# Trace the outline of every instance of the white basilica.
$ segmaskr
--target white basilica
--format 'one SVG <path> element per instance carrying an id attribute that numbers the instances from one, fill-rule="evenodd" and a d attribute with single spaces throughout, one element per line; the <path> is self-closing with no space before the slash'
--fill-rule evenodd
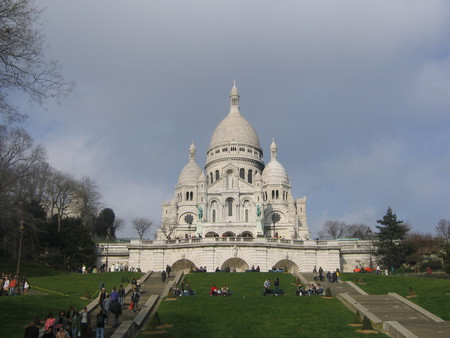
<path id="1" fill-rule="evenodd" d="M 195 145 L 189 147 L 189 159 L 178 178 L 173 199 L 162 204 L 162 223 L 155 240 L 134 239 L 129 242 L 100 243 L 98 247 L 98 266 L 107 262 L 118 262 L 147 271 L 162 271 L 169 264 L 173 271 L 189 271 L 201 266 L 210 271 L 230 269 L 239 272 L 246 271 L 252 266 L 259 266 L 263 272 L 276 266 L 292 273 L 302 271 L 311 272 L 315 266 L 332 271 L 338 267 L 343 271 L 351 271 L 358 265 L 367 266 L 372 259 L 372 241 L 340 240 L 327 241 L 310 239 L 306 218 L 306 198 L 294 199 L 286 170 L 278 160 L 275 141 L 270 145 L 270 161 L 265 165 L 258 137 L 253 127 L 241 114 L 239 107 L 239 93 L 234 85 L 230 97 L 230 111 L 213 132 L 207 154 L 204 170 L 197 164 Z"/>
<path id="2" fill-rule="evenodd" d="M 157 239 L 161 240 L 166 239 L 204 237 L 264 237 L 309 240 L 309 233 L 306 218 L 306 197 L 294 200 L 287 172 L 277 157 L 277 147 L 274 140 L 270 147 L 270 160 L 266 165 L 263 160 L 263 153 L 256 131 L 240 112 L 238 90 L 234 84 L 230 96 L 230 109 L 228 115 L 221 121 L 213 132 L 208 150 L 204 170 L 197 164 L 195 147 L 192 143 L 189 149 L 189 160 L 179 175 L 173 200 L 163 203 L 162 214 L 162 227 L 158 230 Z"/>

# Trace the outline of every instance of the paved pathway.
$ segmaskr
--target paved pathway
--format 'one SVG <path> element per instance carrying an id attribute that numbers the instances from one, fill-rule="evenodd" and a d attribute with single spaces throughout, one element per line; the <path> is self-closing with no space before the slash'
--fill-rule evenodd
<path id="1" fill-rule="evenodd" d="M 360 307 L 367 309 L 370 313 L 374 315 L 374 319 L 383 323 L 390 322 L 397 322 L 406 329 L 402 332 L 398 333 L 398 337 L 422 337 L 429 338 L 434 336 L 439 338 L 450 337 L 450 322 L 444 321 L 438 317 L 430 314 L 425 310 L 403 298 L 395 294 L 379 295 L 364 295 L 360 293 L 348 283 L 344 282 L 330 284 L 326 278 L 323 282 L 315 281 L 316 283 L 320 283 L 324 289 L 329 287 L 333 296 L 346 293 L 349 295 L 344 302 L 351 307 L 355 308 Z M 303 277 L 310 281 L 313 281 L 313 273 L 302 273 Z"/>
<path id="2" fill-rule="evenodd" d="M 161 295 L 169 281 L 173 281 L 174 277 L 169 278 L 163 283 L 159 272 L 154 272 L 145 282 L 141 284 L 140 290 L 141 296 L 139 302 L 140 307 L 144 306 L 148 299 L 152 295 L 156 295 L 161 296 Z M 129 305 L 131 296 L 131 292 L 125 297 L 125 302 L 126 306 L 122 310 L 122 315 L 119 319 L 119 325 L 124 321 L 130 320 L 133 321 L 137 314 L 137 312 L 133 312 L 129 309 Z M 111 337 L 116 329 L 112 327 L 114 320 L 114 315 L 110 313 L 108 322 L 105 326 L 105 337 Z M 95 337 L 95 332 L 96 316 L 100 310 L 96 309 L 91 315 L 93 327 L 93 332 Z"/>

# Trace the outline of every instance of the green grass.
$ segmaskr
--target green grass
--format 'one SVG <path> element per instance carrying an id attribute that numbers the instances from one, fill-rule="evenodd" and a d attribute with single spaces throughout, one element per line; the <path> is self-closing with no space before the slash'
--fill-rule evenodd
<path id="1" fill-rule="evenodd" d="M 121 281 L 125 278 L 131 279 L 143 275 L 138 273 L 124 272 L 113 272 L 111 273 L 94 274 L 82 275 L 77 273 L 38 277 L 29 277 L 31 288 L 31 292 L 37 291 L 43 295 L 35 295 L 31 294 L 22 296 L 6 297 L 0 297 L 0 308 L 5 310 L 0 317 L 1 337 L 23 337 L 24 328 L 37 316 L 43 323 L 50 312 L 55 316 L 61 311 L 67 311 L 71 305 L 77 312 L 84 306 L 90 303 L 93 299 L 81 299 L 85 292 L 95 296 L 101 282 L 104 282 L 107 290 L 111 290 L 114 286 L 118 287 L 120 284 L 127 285 L 128 283 Z"/>
<path id="2" fill-rule="evenodd" d="M 22 260 L 20 264 L 20 275 L 26 275 L 27 277 L 34 276 L 48 276 L 62 274 L 67 273 L 60 270 L 55 269 L 51 267 L 38 264 L 24 260 Z M 15 274 L 17 267 L 17 261 L 12 260 L 8 258 L 0 257 L 0 272 L 6 273 Z"/>
<path id="3" fill-rule="evenodd" d="M 191 284 L 197 295 L 190 297 L 179 297 L 174 301 L 163 301 L 157 311 L 163 324 L 173 324 L 170 328 L 158 329 L 167 333 L 158 334 L 158 337 L 363 337 L 364 335 L 357 333 L 355 328 L 347 326 L 354 321 L 355 315 L 336 299 L 325 299 L 319 296 L 301 297 L 295 295 L 294 277 L 288 274 L 272 273 L 215 273 L 205 274 L 188 274 L 184 282 Z M 264 280 L 269 277 L 273 282 L 276 277 L 280 277 L 281 287 L 287 292 L 282 297 L 270 296 L 263 297 L 261 293 Z M 219 288 L 226 283 L 234 294 L 229 297 L 209 297 L 209 290 L 212 284 L 216 284 Z M 138 337 L 148 337 L 144 332 Z M 376 336 L 385 336 L 381 334 Z"/>
<path id="4" fill-rule="evenodd" d="M 357 285 L 370 294 L 385 294 L 389 292 L 396 293 L 404 297 L 408 296 L 408 290 L 411 286 L 417 296 L 408 299 L 445 320 L 450 320 L 450 279 L 441 279 L 426 277 L 418 277 L 413 275 L 409 276 L 390 276 L 371 274 L 353 274 L 347 273 L 342 275 L 343 280 L 356 282 Z M 362 278 L 364 283 L 358 283 L 358 278 Z"/>

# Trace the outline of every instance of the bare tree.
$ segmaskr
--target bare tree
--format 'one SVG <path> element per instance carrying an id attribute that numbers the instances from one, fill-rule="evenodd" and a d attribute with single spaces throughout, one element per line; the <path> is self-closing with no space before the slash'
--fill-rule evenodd
<path id="1" fill-rule="evenodd" d="M 141 241 L 143 237 L 146 232 L 152 227 L 153 223 L 149 219 L 142 217 L 138 218 L 134 218 L 132 221 L 133 226 L 134 228 L 137 232 L 139 236 L 139 237 Z"/>
<path id="2" fill-rule="evenodd" d="M 442 239 L 446 242 L 449 243 L 450 241 L 450 220 L 441 219 L 435 229 L 436 229 L 437 236 Z"/>
<path id="3" fill-rule="evenodd" d="M 98 191 L 98 186 L 90 177 L 84 177 L 77 182 L 77 187 L 76 191 L 74 195 L 74 212 L 78 214 L 82 220 L 82 224 L 90 229 L 92 234 L 94 233 L 93 228 L 95 218 L 99 208 L 101 195 Z"/>
<path id="4" fill-rule="evenodd" d="M 346 235 L 348 226 L 343 222 L 330 220 L 326 221 L 322 229 L 319 233 L 319 237 L 322 238 L 331 237 L 334 239 L 341 238 L 345 236 Z"/>
<path id="5" fill-rule="evenodd" d="M 165 219 L 162 224 L 160 228 L 161 232 L 163 233 L 166 238 L 166 239 L 170 239 L 171 236 L 174 231 L 176 230 L 177 224 L 175 220 Z"/>
<path id="6" fill-rule="evenodd" d="M 48 197 L 50 200 L 50 211 L 52 216 L 56 214 L 58 223 L 58 233 L 61 229 L 61 222 L 64 217 L 67 216 L 70 211 L 70 207 L 73 201 L 77 188 L 76 182 L 73 177 L 67 174 L 54 170 L 51 176 L 48 186 Z"/>
<path id="7" fill-rule="evenodd" d="M 52 98 L 60 99 L 69 93 L 73 87 L 73 82 L 65 82 L 59 71 L 60 65 L 55 60 L 45 60 L 45 50 L 44 37 L 39 28 L 41 11 L 32 6 L 32 0 L 0 0 L 0 113 L 7 122 L 22 120 L 24 116 L 18 113 L 17 108 L 9 101 L 9 94 L 18 91 L 25 93 L 34 101 L 39 104 L 43 104 Z"/>
<path id="8" fill-rule="evenodd" d="M 117 236 L 117 231 L 118 231 L 124 228 L 125 222 L 123 219 L 116 217 L 111 227 L 112 232 Z"/>
<path id="9" fill-rule="evenodd" d="M 363 240 L 368 239 L 372 239 L 373 235 L 373 233 L 370 227 L 364 224 L 354 224 L 347 226 L 346 233 L 349 237 L 362 239 Z"/>

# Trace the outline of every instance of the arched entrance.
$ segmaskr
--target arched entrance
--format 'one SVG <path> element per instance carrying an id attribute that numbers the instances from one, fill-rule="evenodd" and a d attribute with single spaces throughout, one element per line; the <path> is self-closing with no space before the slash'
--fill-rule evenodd
<path id="1" fill-rule="evenodd" d="M 230 258 L 223 263 L 221 267 L 221 270 L 225 270 L 228 268 L 232 271 L 240 272 L 244 272 L 249 269 L 249 265 L 243 260 L 240 258 Z"/>
<path id="2" fill-rule="evenodd" d="M 191 271 L 191 270 L 195 269 L 195 264 L 191 261 L 186 259 L 182 259 L 177 261 L 172 264 L 172 274 L 175 275 L 176 275 L 176 273 L 180 271 L 187 272 Z"/>
<path id="3" fill-rule="evenodd" d="M 206 233 L 205 237 L 218 237 L 220 236 L 216 233 L 211 231 L 211 232 Z"/>
<path id="4" fill-rule="evenodd" d="M 223 232 L 222 237 L 236 237 L 236 234 L 231 231 L 228 231 L 224 233 Z"/>
<path id="5" fill-rule="evenodd" d="M 252 233 L 248 231 L 246 231 L 242 232 L 239 236 L 239 237 L 243 237 L 252 238 L 253 236 L 253 234 Z"/>
<path id="6" fill-rule="evenodd" d="M 274 267 L 281 269 L 282 269 L 286 272 L 292 273 L 299 272 L 299 269 L 297 265 L 292 261 L 288 259 L 283 259 L 274 264 Z"/>

